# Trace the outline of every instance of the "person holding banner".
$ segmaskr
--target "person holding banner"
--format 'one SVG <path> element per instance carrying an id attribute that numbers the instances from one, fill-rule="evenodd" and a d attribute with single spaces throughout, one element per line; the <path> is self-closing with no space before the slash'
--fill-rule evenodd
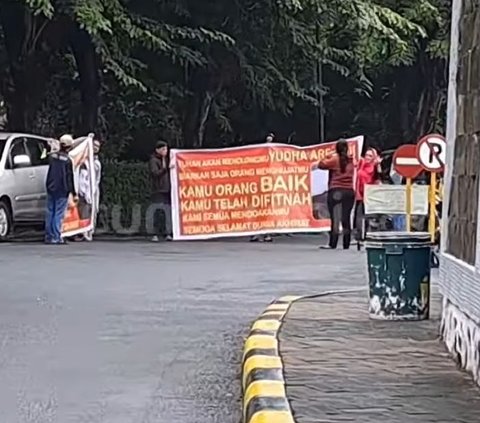
<path id="1" fill-rule="evenodd" d="M 257 235 L 253 236 L 250 238 L 250 242 L 265 242 L 269 243 L 273 242 L 273 237 L 269 234 L 265 234 L 261 235 Z M 266 144 L 270 144 L 275 142 L 275 134 L 273 133 L 269 133 L 266 138 L 265 141 Z"/>
<path id="2" fill-rule="evenodd" d="M 331 227 L 328 245 L 320 248 L 336 249 L 337 247 L 341 223 L 343 231 L 343 249 L 349 249 L 351 241 L 351 215 L 355 200 L 354 182 L 355 170 L 354 158 L 350 156 L 348 150 L 348 144 L 346 140 L 342 139 L 335 144 L 335 153 L 320 161 L 316 166 L 318 169 L 329 170 L 329 178 L 327 200 L 327 204 L 331 222 Z"/>
<path id="3" fill-rule="evenodd" d="M 93 162 L 94 168 L 92 173 L 90 170 L 90 163 L 87 159 L 80 168 L 79 181 L 79 210 L 80 218 L 83 219 L 91 218 L 93 222 L 93 228 L 83 235 L 83 239 L 89 242 L 93 241 L 93 236 L 96 224 L 97 216 L 100 204 L 100 186 L 102 170 L 102 166 L 98 156 L 100 149 L 100 142 L 96 139 L 93 143 L 93 149 L 94 157 Z M 94 176 L 95 180 L 94 181 L 90 181 L 91 176 Z M 91 191 L 93 188 L 93 194 Z"/>
<path id="4" fill-rule="evenodd" d="M 73 137 L 70 135 L 63 135 L 59 141 L 59 151 L 51 153 L 49 167 L 46 180 L 47 198 L 47 206 L 45 226 L 46 235 L 44 240 L 48 244 L 65 244 L 61 234 L 63 220 L 70 196 L 73 201 L 77 201 L 74 179 L 72 161 L 68 154 L 69 149 L 73 143 Z"/>
<path id="5" fill-rule="evenodd" d="M 159 141 L 156 145 L 155 150 L 151 157 L 149 164 L 152 186 L 152 202 L 156 210 L 163 210 L 164 218 L 164 226 L 165 230 L 163 231 L 166 241 L 172 241 L 172 222 L 171 199 L 170 165 L 169 162 L 169 151 L 168 144 L 163 141 Z M 156 232 L 152 238 L 152 242 L 158 242 L 159 238 L 160 230 L 157 219 L 157 213 L 154 213 L 154 227 Z"/>
<path id="6" fill-rule="evenodd" d="M 365 186 L 375 184 L 379 182 L 381 171 L 381 159 L 375 149 L 371 147 L 367 149 L 363 158 L 359 162 L 357 166 L 357 175 L 355 195 L 356 195 L 355 203 L 354 220 L 355 237 L 358 242 L 361 238 L 365 217 L 364 198 Z"/>

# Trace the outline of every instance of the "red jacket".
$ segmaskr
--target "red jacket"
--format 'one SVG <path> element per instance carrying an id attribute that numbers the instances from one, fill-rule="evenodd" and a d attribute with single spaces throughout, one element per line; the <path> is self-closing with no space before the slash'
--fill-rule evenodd
<path id="1" fill-rule="evenodd" d="M 329 189 L 354 189 L 354 178 L 355 168 L 352 157 L 350 158 L 348 163 L 344 172 L 341 171 L 339 158 L 337 154 L 335 154 L 320 161 L 318 165 L 318 169 L 329 170 Z"/>
<path id="2" fill-rule="evenodd" d="M 378 180 L 377 165 L 374 163 L 369 163 L 362 159 L 358 165 L 357 171 L 356 192 L 356 201 L 363 201 L 364 199 L 365 185 L 377 184 Z"/>

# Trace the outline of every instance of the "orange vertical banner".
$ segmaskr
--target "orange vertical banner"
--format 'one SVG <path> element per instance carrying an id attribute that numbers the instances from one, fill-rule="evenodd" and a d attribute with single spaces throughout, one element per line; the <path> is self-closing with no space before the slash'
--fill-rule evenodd
<path id="1" fill-rule="evenodd" d="M 94 166 L 93 139 L 92 135 L 75 140 L 75 146 L 69 153 L 72 163 L 75 187 L 80 200 L 75 204 L 69 202 L 62 224 L 62 237 L 69 237 L 84 233 L 92 229 L 94 225 L 94 216 L 96 212 L 95 208 L 96 206 L 92 200 L 96 184 Z"/>

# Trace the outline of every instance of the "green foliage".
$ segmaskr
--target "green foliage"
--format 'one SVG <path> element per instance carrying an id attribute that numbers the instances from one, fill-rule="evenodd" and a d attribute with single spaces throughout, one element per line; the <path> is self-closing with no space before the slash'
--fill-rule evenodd
<path id="1" fill-rule="evenodd" d="M 127 162 L 110 160 L 103 163 L 103 171 L 101 187 L 102 192 L 101 201 L 101 205 L 99 213 L 99 226 L 101 231 L 108 233 L 114 233 L 120 236 L 124 230 L 124 234 L 146 234 L 147 230 L 145 221 L 147 208 L 150 204 L 150 194 L 151 192 L 149 174 L 145 163 L 137 162 Z"/>
<path id="2" fill-rule="evenodd" d="M 159 6 L 156 1 L 142 1 L 140 5 L 123 2 L 119 0 L 59 0 L 55 2 L 48 0 L 23 0 L 26 6 L 34 16 L 42 15 L 52 22 L 63 19 L 66 15 L 77 25 L 89 34 L 103 63 L 103 70 L 112 74 L 125 86 L 132 86 L 143 91 L 147 91 L 147 87 L 140 77 L 141 72 L 147 66 L 137 54 L 139 49 L 153 52 L 169 58 L 173 63 L 177 63 L 183 66 L 207 66 L 207 61 L 200 51 L 184 43 L 193 41 L 205 45 L 217 44 L 232 45 L 235 41 L 226 34 L 202 26 L 188 27 L 172 25 L 165 21 L 159 16 L 158 20 L 152 18 L 152 14 Z"/>
<path id="3" fill-rule="evenodd" d="M 66 39 L 65 33 L 81 27 L 95 49 L 98 61 L 89 71 L 102 75 L 97 134 L 105 143 L 102 150 L 104 164 L 100 223 L 110 233 L 127 228 L 136 233 L 145 233 L 145 214 L 150 202 L 150 180 L 145 162 L 158 138 L 177 148 L 229 146 L 257 141 L 273 130 L 281 140 L 289 139 L 297 145 L 318 142 L 318 115 L 321 97 L 325 105 L 327 140 L 347 135 L 364 134 L 368 143 L 386 149 L 403 142 L 411 142 L 427 132 L 444 132 L 448 47 L 451 0 L 240 0 L 234 1 L 180 0 L 15 0 L 26 7 L 18 27 L 25 23 L 25 31 L 18 30 L 18 40 L 22 46 L 20 61 L 42 66 L 50 75 L 42 101 L 30 126 L 34 132 L 49 136 L 71 131 L 78 126 L 87 93 L 83 91 L 76 57 L 60 39 Z M 0 86 L 1 112 L 9 111 L 14 101 L 9 94 L 13 81 L 8 80 L 8 56 L 4 36 L 0 33 L 0 58 L 3 82 Z M 322 79 L 317 73 L 320 64 Z"/>
<path id="4" fill-rule="evenodd" d="M 131 210 L 134 205 L 138 204 L 144 206 L 149 203 L 151 190 L 150 182 L 147 165 L 141 162 L 125 162 L 113 160 L 103 163 L 102 188 L 102 203 L 109 207 L 117 205 L 124 207 L 127 210 Z"/>
<path id="5" fill-rule="evenodd" d="M 262 138 L 265 132 L 273 130 L 284 138 L 297 132 L 296 143 L 313 142 L 316 138 L 316 115 L 321 94 L 327 105 L 327 136 L 332 139 L 343 133 L 359 131 L 384 143 L 393 138 L 412 138 L 432 127 L 442 130 L 446 78 L 442 77 L 448 54 L 450 0 L 280 0 L 261 2 L 256 0 L 220 1 L 192 0 L 18 0 L 24 4 L 37 28 L 54 27 L 68 22 L 85 30 L 96 48 L 103 77 L 99 129 L 102 138 L 108 140 L 105 150 L 112 158 L 132 157 L 144 159 L 156 139 L 165 138 L 175 147 L 226 145 Z M 81 104 L 76 69 L 69 53 L 62 49 L 51 55 L 51 79 L 35 128 L 50 135 L 75 124 Z M 406 77 L 419 82 L 414 88 L 405 90 L 402 85 Z M 317 77 L 317 64 L 322 65 L 323 81 Z"/>
<path id="6" fill-rule="evenodd" d="M 395 65 L 413 63 L 418 39 L 426 38 L 429 27 L 442 24 L 439 8 L 430 0 L 402 1 L 386 0 L 378 3 L 371 0 L 334 0 L 327 3 L 320 0 L 279 0 L 260 4 L 253 0 L 242 0 L 234 4 L 212 5 L 199 1 L 197 8 L 188 1 L 182 6 L 168 2 L 164 4 L 145 0 L 127 4 L 118 0 L 61 0 L 54 3 L 47 0 L 23 0 L 35 15 L 41 14 L 50 19 L 66 14 L 90 34 L 103 60 L 104 70 L 110 72 L 126 86 L 133 86 L 145 91 L 147 87 L 141 75 L 147 64 L 137 54 L 139 48 L 154 52 L 170 59 L 172 63 L 182 66 L 220 66 L 219 60 L 229 53 L 234 54 L 245 83 L 260 104 L 271 107 L 278 101 L 270 95 L 273 88 L 290 99 L 315 102 L 311 90 L 300 83 L 300 74 L 304 65 L 312 60 L 318 60 L 345 76 L 363 74 L 364 68 L 387 63 Z"/>

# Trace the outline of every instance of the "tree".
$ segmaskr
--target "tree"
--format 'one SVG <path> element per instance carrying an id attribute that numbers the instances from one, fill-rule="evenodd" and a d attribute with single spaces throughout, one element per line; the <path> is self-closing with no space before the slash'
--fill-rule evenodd
<path id="1" fill-rule="evenodd" d="M 410 59 L 402 63 L 380 64 L 369 69 L 369 73 L 375 82 L 375 88 L 371 96 L 357 99 L 351 98 L 355 104 L 349 104 L 355 111 L 353 121 L 360 131 L 367 131 L 377 140 L 380 145 L 395 146 L 403 142 L 414 142 L 421 136 L 431 132 L 443 132 L 445 123 L 449 38 L 450 1 L 438 0 L 433 2 L 417 1 L 390 2 L 392 7 L 396 7 L 399 13 L 421 26 L 425 35 L 420 38 L 413 38 L 409 42 Z M 371 124 L 376 122 L 376 128 Z M 333 103 L 332 108 L 338 107 Z M 342 93 L 343 97 L 348 93 Z"/>
<path id="2" fill-rule="evenodd" d="M 95 130 L 116 141 L 113 151 L 130 150 L 142 155 L 146 148 L 134 144 L 139 140 L 145 144 L 163 135 L 179 146 L 198 147 L 250 141 L 273 129 L 283 136 L 296 133 L 295 142 L 314 142 L 317 136 L 316 112 L 321 94 L 326 98 L 328 117 L 328 138 L 339 136 L 340 132 L 359 131 L 376 137 L 383 143 L 393 136 L 405 139 L 427 130 L 432 121 L 438 121 L 444 103 L 449 4 L 446 0 L 332 0 L 327 3 L 317 0 L 288 0 L 219 2 L 211 0 L 138 0 L 131 2 L 116 0 L 0 0 L 0 15 L 8 62 L 8 78 L 2 78 L 1 92 L 6 100 L 9 128 L 27 130 L 50 127 L 53 132 L 73 124 L 78 132 Z M 318 80 L 318 63 L 324 71 L 323 82 Z M 401 84 L 407 78 L 414 78 L 418 83 Z"/>
<path id="3" fill-rule="evenodd" d="M 182 32 L 181 28 L 172 28 L 167 25 L 159 25 L 150 17 L 138 15 L 118 0 L 99 1 L 93 0 L 61 0 L 54 3 L 47 0 L 3 0 L 0 4 L 0 14 L 9 62 L 12 89 L 4 91 L 9 99 L 9 126 L 13 129 L 29 130 L 32 126 L 36 112 L 43 97 L 51 65 L 47 60 L 60 50 L 69 49 L 75 60 L 82 100 L 82 119 L 78 129 L 85 132 L 96 129 L 99 105 L 100 73 L 111 73 L 125 86 L 133 86 L 145 93 L 146 86 L 140 77 L 145 66 L 136 53 L 144 51 L 152 51 L 179 61 L 185 65 L 205 63 L 200 55 L 185 46 L 176 46 L 173 41 L 178 38 L 200 37 L 204 40 L 219 40 L 216 34 L 200 29 Z M 153 8 L 155 2 L 145 2 Z"/>

